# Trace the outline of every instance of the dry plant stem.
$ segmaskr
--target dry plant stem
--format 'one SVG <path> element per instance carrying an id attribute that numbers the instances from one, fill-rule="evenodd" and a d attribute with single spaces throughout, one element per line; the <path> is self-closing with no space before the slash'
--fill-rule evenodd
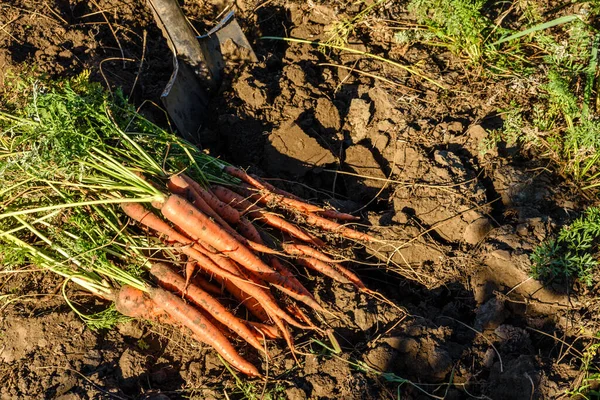
<path id="1" fill-rule="evenodd" d="M 263 352 L 264 348 L 255 338 L 252 332 L 236 317 L 219 302 L 208 293 L 193 284 L 186 286 L 185 280 L 168 265 L 161 263 L 153 263 L 150 269 L 150 273 L 158 282 L 160 286 L 168 290 L 174 291 L 182 295 L 187 299 L 208 312 L 214 319 L 222 323 L 259 351 Z"/>

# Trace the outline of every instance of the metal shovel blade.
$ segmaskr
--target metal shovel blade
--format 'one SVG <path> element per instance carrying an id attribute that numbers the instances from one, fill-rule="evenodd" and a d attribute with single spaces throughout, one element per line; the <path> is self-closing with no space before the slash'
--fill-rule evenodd
<path id="1" fill-rule="evenodd" d="M 222 44 L 232 43 L 239 48 L 243 49 L 248 61 L 256 62 L 256 57 L 246 37 L 234 17 L 233 11 L 229 12 L 217 25 L 206 34 L 196 37 L 191 28 L 176 0 L 149 0 L 156 21 L 168 42 L 173 54 L 173 73 L 161 96 L 161 100 L 179 132 L 184 138 L 195 143 L 199 142 L 198 132 L 203 123 L 208 119 L 207 108 L 211 95 L 217 91 L 220 84 L 225 63 Z"/>

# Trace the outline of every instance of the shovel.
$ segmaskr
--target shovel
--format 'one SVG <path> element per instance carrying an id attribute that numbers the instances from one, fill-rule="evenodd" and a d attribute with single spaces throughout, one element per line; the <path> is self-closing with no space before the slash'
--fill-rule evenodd
<path id="1" fill-rule="evenodd" d="M 200 142 L 198 133 L 204 121 L 208 119 L 208 106 L 210 98 L 217 92 L 221 82 L 225 61 L 221 45 L 229 45 L 229 41 L 239 48 L 244 49 L 243 53 L 249 61 L 256 62 L 257 58 L 234 16 L 234 12 L 230 11 L 214 28 L 204 35 L 196 36 L 180 8 L 177 0 L 149 0 L 156 21 L 168 43 L 173 55 L 173 72 L 161 96 L 161 100 L 168 114 L 173 121 L 179 132 L 186 139 L 194 143 Z"/>

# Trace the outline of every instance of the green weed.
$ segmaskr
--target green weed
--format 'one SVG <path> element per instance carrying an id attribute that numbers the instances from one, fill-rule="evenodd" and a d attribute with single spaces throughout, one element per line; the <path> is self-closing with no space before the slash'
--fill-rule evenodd
<path id="1" fill-rule="evenodd" d="M 480 145 L 480 154 L 484 154 L 496 147 L 501 143 L 506 143 L 507 146 L 513 146 L 521 144 L 524 142 L 535 140 L 527 132 L 523 115 L 523 110 L 516 102 L 512 102 L 508 108 L 499 110 L 499 115 L 503 117 L 503 125 L 502 129 L 496 129 L 489 132 L 488 136 L 484 139 Z"/>
<path id="2" fill-rule="evenodd" d="M 493 24 L 483 14 L 483 10 L 486 0 L 412 0 L 407 8 L 417 17 L 418 22 L 425 25 L 439 40 L 441 45 L 446 45 L 453 53 L 464 55 L 473 63 L 479 63 L 484 53 L 484 44 Z"/>
<path id="3" fill-rule="evenodd" d="M 568 390 L 565 394 L 575 399 L 583 399 L 588 400 L 600 398 L 600 392 L 598 389 L 598 382 L 600 382 L 600 366 L 598 363 L 600 352 L 600 343 L 593 343 L 587 347 L 581 359 L 581 370 L 583 374 L 581 380 L 576 383 L 576 387 L 572 390 Z M 600 338 L 600 334 L 596 334 L 597 338 Z"/>
<path id="4" fill-rule="evenodd" d="M 570 225 L 561 229 L 556 239 L 550 240 L 538 246 L 531 255 L 532 265 L 531 273 L 534 278 L 545 280 L 555 279 L 565 281 L 575 278 L 589 286 L 593 285 L 595 273 L 599 263 L 598 259 L 600 248 L 600 208 L 591 207 L 587 209 L 581 217 L 577 219 Z"/>

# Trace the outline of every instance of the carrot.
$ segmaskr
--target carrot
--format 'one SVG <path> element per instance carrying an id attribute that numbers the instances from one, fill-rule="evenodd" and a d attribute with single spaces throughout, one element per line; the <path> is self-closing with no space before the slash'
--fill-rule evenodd
<path id="1" fill-rule="evenodd" d="M 247 324 L 254 329 L 255 329 L 260 333 L 264 334 L 264 337 L 271 339 L 282 339 L 281 332 L 275 326 L 251 321 L 246 321 Z"/>
<path id="2" fill-rule="evenodd" d="M 220 296 L 223 295 L 223 289 L 209 282 L 201 276 L 197 274 L 197 276 L 192 277 L 191 282 L 195 285 L 201 288 L 207 292 L 212 294 L 216 296 Z"/>
<path id="3" fill-rule="evenodd" d="M 208 204 L 206 202 L 194 188 L 180 175 L 172 175 L 169 179 L 167 186 L 170 192 L 189 199 L 196 208 L 204 213 L 209 217 L 213 219 L 225 229 L 230 232 L 234 231 L 224 219 Z"/>
<path id="4" fill-rule="evenodd" d="M 221 186 L 213 186 L 212 188 L 215 195 L 225 202 L 231 205 L 235 208 L 241 211 L 246 212 L 252 217 L 262 221 L 267 224 L 291 235 L 303 241 L 319 246 L 323 244 L 320 240 L 315 240 L 315 238 L 305 232 L 298 227 L 279 217 L 274 214 L 269 213 L 257 207 L 238 194 L 228 189 Z"/>
<path id="5" fill-rule="evenodd" d="M 366 287 L 360 278 L 355 274 L 349 270 L 340 265 L 335 265 L 334 268 L 335 268 L 342 274 L 358 289 L 364 292 L 370 292 L 368 293 L 374 292 Z"/>
<path id="6" fill-rule="evenodd" d="M 336 269 L 332 266 L 324 262 L 317 259 L 311 258 L 299 258 L 297 261 L 304 266 L 308 268 L 312 269 L 325 275 L 339 282 L 344 284 L 348 284 L 352 283 L 346 276 L 342 274 Z"/>
<path id="7" fill-rule="evenodd" d="M 121 203 L 121 208 L 129 217 L 158 232 L 165 237 L 168 242 L 177 242 L 183 244 L 190 244 L 194 242 L 191 239 L 178 232 L 161 219 L 151 211 L 147 209 L 140 203 Z"/>
<path id="8" fill-rule="evenodd" d="M 318 212 L 316 213 L 320 215 L 327 218 L 333 218 L 346 221 L 353 221 L 360 220 L 360 217 L 345 213 L 332 209 L 326 209 Z"/>
<path id="9" fill-rule="evenodd" d="M 232 167 L 225 167 L 224 170 L 231 175 L 237 177 L 255 188 L 264 192 L 275 194 L 283 197 L 284 198 L 279 200 L 289 205 L 293 208 L 306 212 L 314 212 L 328 218 L 334 218 L 348 221 L 359 220 L 360 217 L 355 216 L 332 209 L 325 209 L 308 203 L 299 197 L 276 187 L 253 174 L 247 174 L 242 170 Z M 277 200 L 266 197 L 263 201 Z"/>
<path id="10" fill-rule="evenodd" d="M 260 377 L 261 375 L 254 365 L 251 364 L 239 355 L 224 335 L 205 317 L 199 311 L 187 304 L 180 298 L 173 294 L 163 289 L 157 288 L 148 288 L 148 296 L 175 321 L 188 328 L 196 335 L 212 347 L 228 362 L 236 368 L 247 375 L 256 377 Z"/>
<path id="11" fill-rule="evenodd" d="M 181 197 L 177 195 L 170 195 L 163 204 L 161 209 L 162 214 L 170 221 L 177 226 L 181 227 L 191 237 L 196 240 L 201 240 L 221 252 L 227 253 L 229 257 L 233 259 L 249 270 L 255 273 L 265 280 L 277 282 L 282 277 L 263 262 L 252 252 L 191 204 Z"/>
<path id="12" fill-rule="evenodd" d="M 118 292 L 115 301 L 115 306 L 118 312 L 128 317 L 145 319 L 157 322 L 165 321 L 165 319 L 170 320 L 166 313 L 155 304 L 143 291 L 128 285 L 123 285 Z"/>
<path id="13" fill-rule="evenodd" d="M 285 242 L 281 244 L 285 252 L 291 255 L 296 256 L 303 256 L 315 258 L 322 261 L 332 263 L 336 263 L 343 262 L 343 260 L 335 260 L 326 255 L 320 251 L 305 245 L 299 244 L 285 243 Z"/>
<path id="14" fill-rule="evenodd" d="M 136 318 L 142 318 L 159 322 L 165 322 L 177 326 L 183 326 L 191 330 L 194 338 L 199 341 L 210 345 L 227 361 L 240 371 L 250 376 L 260 377 L 261 375 L 255 367 L 239 355 L 221 332 L 213 325 L 196 309 L 186 304 L 179 298 L 163 289 L 157 288 L 148 288 L 146 293 L 125 284 L 118 293 L 115 305 L 118 311 L 125 315 Z"/>
<path id="15" fill-rule="evenodd" d="M 288 304 L 286 308 L 288 312 L 299 320 L 303 321 L 315 329 L 318 329 L 312 322 L 304 312 L 295 304 Z M 335 315 L 331 313 L 331 315 L 335 316 Z"/>
<path id="16" fill-rule="evenodd" d="M 259 351 L 264 352 L 264 348 L 255 338 L 250 330 L 236 317 L 219 302 L 209 294 L 200 288 L 192 284 L 186 287 L 184 278 L 179 275 L 170 267 L 163 263 L 153 263 L 150 269 L 150 273 L 159 283 L 161 287 L 182 294 L 193 303 L 207 311 L 213 318 L 222 323 Z"/>
<path id="17" fill-rule="evenodd" d="M 224 219 L 231 224 L 238 224 L 241 216 L 239 212 L 227 204 L 221 201 L 209 190 L 204 188 L 191 178 L 181 173 L 181 177 L 199 194 L 208 205 Z"/>
<path id="18" fill-rule="evenodd" d="M 188 261 L 186 264 L 185 270 L 185 274 L 186 282 L 185 287 L 187 288 L 190 283 L 191 278 L 193 275 L 196 269 L 196 264 L 198 264 L 194 261 Z"/>
<path id="19" fill-rule="evenodd" d="M 254 225 L 246 218 L 242 217 L 237 225 L 238 231 L 247 239 L 256 243 L 262 244 L 262 238 L 260 234 Z"/>
<path id="20" fill-rule="evenodd" d="M 249 282 L 238 274 L 222 268 L 216 264 L 208 257 L 211 253 L 207 250 L 199 251 L 199 245 L 186 245 L 190 240 L 175 230 L 143 206 L 137 203 L 128 203 L 120 205 L 130 217 L 157 231 L 161 234 L 170 238 L 172 242 L 177 242 L 185 244 L 179 248 L 186 255 L 199 262 L 199 266 L 204 270 L 208 272 L 219 276 L 224 279 L 223 283 L 230 279 L 236 283 L 229 283 L 230 287 L 234 285 L 239 287 L 240 289 L 256 299 L 272 317 L 277 316 L 302 329 L 309 328 L 300 324 L 287 315 L 265 291 Z M 271 270 L 274 275 L 264 275 L 260 278 L 272 278 L 276 283 L 285 287 L 289 286 L 288 279 Z M 198 212 L 189 204 L 192 213 Z M 275 274 L 277 274 L 277 279 L 274 279 Z M 247 251 L 253 255 L 248 249 Z"/>
<path id="21" fill-rule="evenodd" d="M 322 211 L 322 208 L 305 202 L 273 193 L 262 183 L 242 170 L 231 166 L 224 166 L 223 171 L 263 191 L 260 196 L 261 196 L 260 201 L 266 203 L 272 202 L 283 203 L 291 208 L 306 212 Z"/>
<path id="22" fill-rule="evenodd" d="M 250 174 L 248 175 L 263 186 L 263 188 L 255 186 L 258 189 L 265 189 L 279 195 L 299 201 L 304 201 L 301 198 L 293 194 L 282 189 L 278 188 L 254 174 Z"/>
<path id="23" fill-rule="evenodd" d="M 246 239 L 237 232 L 208 204 L 205 201 L 195 189 L 180 175 L 172 175 L 168 183 L 168 187 L 171 193 L 190 198 L 193 205 L 199 210 L 211 218 L 234 238 L 234 239 L 252 249 L 259 252 L 271 254 L 277 254 L 276 251 Z"/>
<path id="24" fill-rule="evenodd" d="M 274 285 L 274 287 L 296 300 L 301 302 L 310 307 L 316 311 L 324 313 L 328 313 L 328 311 L 321 306 L 315 299 L 313 296 L 297 279 L 279 260 L 273 257 L 269 260 L 272 267 L 283 275 L 287 277 L 298 286 L 302 290 L 291 290 L 282 286 Z"/>
<path id="25" fill-rule="evenodd" d="M 261 190 L 258 190 L 246 184 L 241 184 L 235 187 L 242 192 L 242 194 L 250 198 L 256 202 L 265 205 L 277 207 L 284 207 L 288 209 L 303 212 L 321 212 L 325 210 L 321 207 L 313 205 L 300 200 L 291 199 L 281 195 L 273 193 L 265 189 Z"/>
<path id="26" fill-rule="evenodd" d="M 304 200 L 297 196 L 284 190 L 280 189 L 265 181 L 253 174 L 249 174 L 250 177 L 254 179 L 254 181 L 259 183 L 263 187 L 253 186 L 258 189 L 267 190 L 273 193 L 280 195 L 284 197 L 302 202 L 306 202 Z M 314 211 L 317 213 L 325 217 L 329 218 L 333 218 L 350 221 L 355 220 L 359 220 L 360 217 L 345 213 L 332 209 L 323 209 L 320 211 Z"/>
<path id="27" fill-rule="evenodd" d="M 338 233 L 347 238 L 359 240 L 367 242 L 378 242 L 378 239 L 365 233 L 360 232 L 320 216 L 311 213 L 307 213 L 302 215 L 302 216 L 306 223 L 316 226 L 331 232 Z"/>
<path id="28" fill-rule="evenodd" d="M 263 290 L 262 286 L 263 282 L 252 274 L 245 276 L 232 261 L 218 254 L 212 254 L 205 252 L 204 254 L 220 267 L 221 270 L 231 274 L 238 274 L 240 277 L 244 277 L 253 283 L 246 281 L 235 280 L 235 284 L 242 290 L 252 295 L 261 305 L 274 321 L 276 321 L 276 317 L 280 318 L 292 325 L 301 329 L 308 329 L 307 326 L 300 324 L 288 315 L 278 306 L 276 301 L 272 296 L 268 290 Z M 283 280 L 279 286 L 283 287 L 293 292 L 301 293 L 307 290 L 299 283 L 295 286 L 295 282 L 284 276 Z"/>

